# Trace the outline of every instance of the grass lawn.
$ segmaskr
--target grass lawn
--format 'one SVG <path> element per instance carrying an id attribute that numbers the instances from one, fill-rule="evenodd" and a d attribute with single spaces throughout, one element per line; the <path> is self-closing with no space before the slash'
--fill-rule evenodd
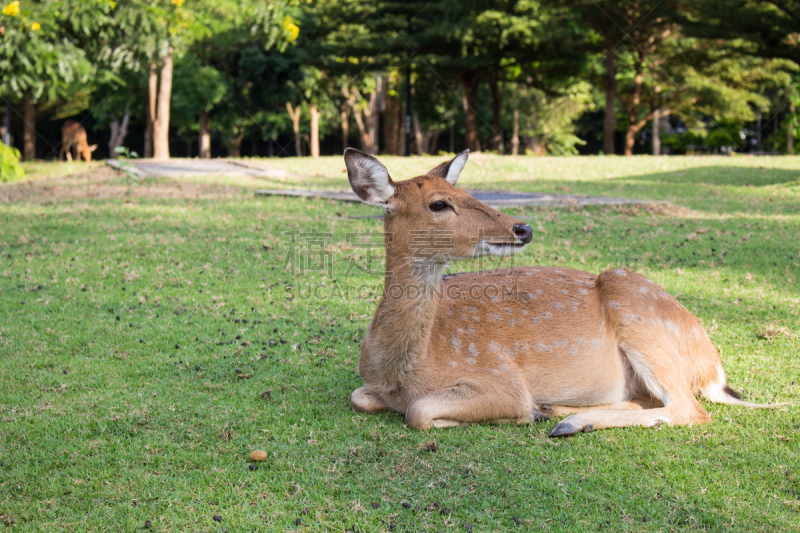
<path id="1" fill-rule="evenodd" d="M 460 186 L 632 197 L 669 202 L 645 207 L 544 208 L 508 210 L 534 226 L 534 240 L 514 264 L 566 266 L 595 272 L 624 265 L 655 280 L 698 316 L 721 352 L 731 386 L 751 401 L 791 403 L 776 410 L 754 410 L 704 403 L 714 422 L 702 426 L 611 429 L 556 440 L 546 437 L 555 420 L 526 426 L 488 425 L 415 432 L 397 414 L 361 415 L 349 410 L 349 393 L 360 385 L 356 367 L 359 344 L 376 305 L 382 279 L 351 268 L 351 259 L 364 266 L 369 250 L 347 242 L 347 233 L 383 230 L 380 220 L 348 217 L 379 214 L 368 206 L 327 201 L 253 196 L 254 188 L 348 188 L 342 158 L 268 160 L 290 174 L 279 181 L 248 178 L 130 179 L 100 165 L 36 164 L 25 167 L 33 178 L 0 187 L 0 526 L 9 531 L 129 531 L 143 529 L 149 519 L 151 531 L 467 531 L 545 530 L 554 531 L 797 531 L 800 527 L 800 248 L 800 159 L 782 157 L 540 158 L 473 156 L 462 174 Z M 326 269 L 293 274 L 284 269 L 289 231 L 325 233 Z M 397 180 L 421 174 L 443 158 L 381 158 Z M 252 471 L 246 458 L 253 449 L 265 449 L 269 457 Z"/>

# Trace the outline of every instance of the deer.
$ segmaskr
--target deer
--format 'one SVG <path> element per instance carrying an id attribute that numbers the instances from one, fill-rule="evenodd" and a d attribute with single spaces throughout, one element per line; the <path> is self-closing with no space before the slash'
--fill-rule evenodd
<path id="1" fill-rule="evenodd" d="M 531 266 L 444 275 L 451 262 L 489 256 L 510 257 L 522 251 L 533 239 L 532 226 L 479 202 L 456 184 L 468 158 L 468 149 L 417 178 L 394 182 L 383 164 L 371 156 L 349 147 L 344 155 L 350 186 L 362 202 L 383 209 L 386 256 L 384 290 L 362 344 L 358 360 L 358 373 L 365 384 L 351 393 L 350 404 L 355 411 L 368 414 L 390 410 L 404 415 L 407 426 L 418 430 L 482 423 L 515 422 L 520 425 L 565 415 L 550 431 L 551 438 L 613 427 L 704 424 L 712 420 L 696 396 L 718 403 L 756 408 L 779 406 L 747 402 L 728 385 L 721 358 L 698 318 L 655 282 L 626 268 L 609 269 L 597 275 L 567 268 Z"/>
<path id="2" fill-rule="evenodd" d="M 79 122 L 72 120 L 66 120 L 62 126 L 62 145 L 59 160 L 63 160 L 65 152 L 68 161 L 73 162 L 71 151 L 74 146 L 75 152 L 75 160 L 80 161 L 81 155 L 86 162 L 91 162 L 91 153 L 97 148 L 98 144 L 88 145 L 86 130 Z"/>

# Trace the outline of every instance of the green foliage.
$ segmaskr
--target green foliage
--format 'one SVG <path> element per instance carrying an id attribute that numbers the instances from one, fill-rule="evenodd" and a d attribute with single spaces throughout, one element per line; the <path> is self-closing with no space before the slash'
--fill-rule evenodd
<path id="1" fill-rule="evenodd" d="M 65 93 L 72 81 L 84 85 L 90 82 L 93 65 L 87 60 L 84 50 L 76 44 L 62 24 L 61 15 L 65 7 L 55 0 L 40 2 L 23 1 L 19 3 L 19 12 L 15 15 L 1 15 L 3 34 L 0 38 L 0 95 L 18 100 L 26 91 L 34 102 L 45 99 L 53 100 Z"/>
<path id="2" fill-rule="evenodd" d="M 0 141 L 0 182 L 8 182 L 23 179 L 25 174 L 20 162 L 20 153 L 16 148 L 8 146 Z"/>
<path id="3" fill-rule="evenodd" d="M 545 152 L 552 155 L 577 155 L 577 146 L 586 143 L 574 134 L 576 119 L 585 112 L 593 109 L 592 89 L 590 84 L 584 81 L 571 84 L 557 94 L 549 94 L 537 89 L 521 87 L 519 95 L 515 96 L 520 101 L 520 115 L 523 117 L 519 135 L 533 139 L 529 147 L 536 155 L 541 155 Z"/>
<path id="4" fill-rule="evenodd" d="M 174 62 L 173 81 L 171 100 L 171 125 L 176 128 L 178 135 L 185 139 L 192 139 L 198 130 L 198 115 L 204 111 L 209 111 L 222 101 L 230 89 L 227 78 L 216 68 L 206 65 L 201 65 L 195 56 L 188 54 Z"/>

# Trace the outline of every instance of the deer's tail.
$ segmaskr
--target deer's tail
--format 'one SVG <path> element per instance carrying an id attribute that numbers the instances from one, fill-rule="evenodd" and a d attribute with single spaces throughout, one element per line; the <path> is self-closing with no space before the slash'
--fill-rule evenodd
<path id="1" fill-rule="evenodd" d="M 715 385 L 710 386 L 702 390 L 702 396 L 708 400 L 717 403 L 742 406 L 750 408 L 773 408 L 788 405 L 785 403 L 780 403 L 762 404 L 750 402 L 743 400 L 740 394 L 734 390 L 725 383 L 723 386 Z"/>

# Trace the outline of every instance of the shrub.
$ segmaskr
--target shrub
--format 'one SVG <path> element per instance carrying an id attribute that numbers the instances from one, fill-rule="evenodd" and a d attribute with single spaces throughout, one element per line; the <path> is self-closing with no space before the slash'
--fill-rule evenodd
<path id="1" fill-rule="evenodd" d="M 24 171 L 19 161 L 20 153 L 16 148 L 0 143 L 0 182 L 7 182 L 19 180 L 24 177 Z"/>

